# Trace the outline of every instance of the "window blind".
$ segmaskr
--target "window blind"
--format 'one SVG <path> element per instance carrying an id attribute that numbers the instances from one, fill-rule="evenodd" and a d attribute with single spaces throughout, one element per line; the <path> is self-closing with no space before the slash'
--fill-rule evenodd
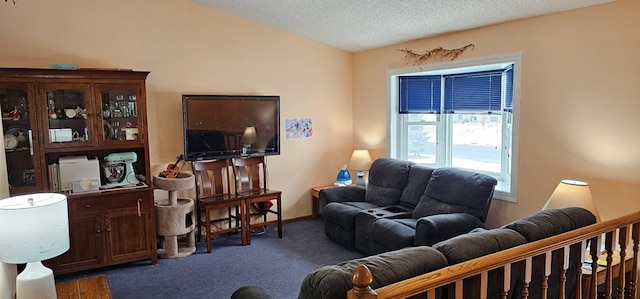
<path id="1" fill-rule="evenodd" d="M 502 70 L 497 71 L 479 72 L 450 75 L 444 76 L 445 84 L 444 109 L 444 113 L 467 112 L 482 113 L 487 112 L 502 111 L 501 101 L 502 87 Z"/>
<path id="2" fill-rule="evenodd" d="M 512 112 L 513 108 L 513 90 L 514 72 L 513 67 L 511 67 L 505 71 L 506 77 L 506 93 L 505 106 L 504 111 L 508 112 Z"/>
<path id="3" fill-rule="evenodd" d="M 462 113 L 466 112 L 479 113 L 488 113 L 504 111 L 511 112 L 513 108 L 513 64 L 507 68 L 487 71 L 462 73 L 447 75 L 413 76 L 399 76 L 399 113 Z M 505 94 L 504 105 L 502 101 L 503 83 L 503 77 Z M 444 91 L 441 87 L 444 79 Z"/>
<path id="4" fill-rule="evenodd" d="M 434 76 L 403 76 L 399 77 L 399 113 L 440 113 L 441 109 L 441 84 L 442 76 L 438 75 Z"/>

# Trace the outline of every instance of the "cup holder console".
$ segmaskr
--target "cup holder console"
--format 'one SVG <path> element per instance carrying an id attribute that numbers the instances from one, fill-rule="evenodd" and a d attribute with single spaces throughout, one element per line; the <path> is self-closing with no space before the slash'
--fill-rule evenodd
<path id="1" fill-rule="evenodd" d="M 372 209 L 368 209 L 361 212 L 380 218 L 396 216 L 396 217 L 400 215 L 407 214 L 411 215 L 411 211 L 410 211 L 399 206 L 390 206 L 386 207 Z"/>
<path id="2" fill-rule="evenodd" d="M 399 208 L 400 207 L 394 206 L 391 206 L 383 208 L 382 209 L 391 213 L 398 213 L 407 212 L 407 210 Z"/>

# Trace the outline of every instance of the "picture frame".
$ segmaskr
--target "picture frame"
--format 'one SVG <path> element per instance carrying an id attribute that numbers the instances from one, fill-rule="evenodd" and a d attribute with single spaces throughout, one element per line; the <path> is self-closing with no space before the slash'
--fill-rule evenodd
<path id="1" fill-rule="evenodd" d="M 26 187 L 27 186 L 35 185 L 36 179 L 35 170 L 33 169 L 29 170 L 24 170 L 22 175 L 23 179 L 23 183 Z"/>

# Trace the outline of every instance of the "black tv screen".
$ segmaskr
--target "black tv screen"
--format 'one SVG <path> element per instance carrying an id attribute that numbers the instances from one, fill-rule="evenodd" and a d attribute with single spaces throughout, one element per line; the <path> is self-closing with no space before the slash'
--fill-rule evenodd
<path id="1" fill-rule="evenodd" d="M 182 95 L 184 138 L 184 156 L 186 161 L 203 160 L 246 156 L 280 155 L 280 147 L 279 96 L 223 95 Z"/>

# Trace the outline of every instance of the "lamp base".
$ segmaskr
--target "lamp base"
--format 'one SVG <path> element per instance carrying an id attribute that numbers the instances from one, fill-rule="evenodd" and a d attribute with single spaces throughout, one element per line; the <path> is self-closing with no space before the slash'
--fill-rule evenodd
<path id="1" fill-rule="evenodd" d="M 46 267 L 39 261 L 37 262 L 32 262 L 27 264 L 25 269 L 16 277 L 16 291 L 17 299 L 55 299 L 57 298 L 54 278 L 52 270 Z"/>
<path id="2" fill-rule="evenodd" d="M 247 156 L 251 154 L 251 144 L 246 144 L 243 146 L 243 150 L 241 155 L 243 156 Z"/>
<path id="3" fill-rule="evenodd" d="M 17 268 L 15 264 L 11 264 L 2 262 L 0 262 L 0 298 L 15 298 L 16 290 L 16 284 Z"/>
<path id="4" fill-rule="evenodd" d="M 366 187 L 366 183 L 364 179 L 364 172 L 362 171 L 358 171 L 357 174 L 357 179 L 355 185 L 358 186 Z"/>

